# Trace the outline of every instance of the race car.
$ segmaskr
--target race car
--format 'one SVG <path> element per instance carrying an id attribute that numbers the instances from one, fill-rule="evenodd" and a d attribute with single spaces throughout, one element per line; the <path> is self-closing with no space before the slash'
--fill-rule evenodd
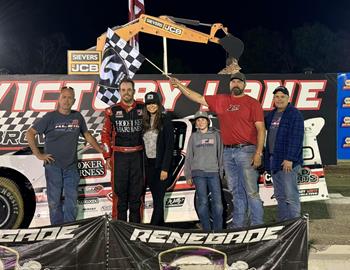
<path id="1" fill-rule="evenodd" d="M 34 156 L 29 147 L 21 150 L 0 156 L 0 228 L 22 228 L 42 226 L 50 224 L 44 170 L 42 162 Z M 79 187 L 78 210 L 78 219 L 92 217 L 106 214 L 110 215 L 112 208 L 112 189 L 110 183 L 111 175 L 105 164 L 103 157 L 92 149 L 81 144 L 78 148 L 78 168 L 81 178 Z M 165 222 L 178 222 L 197 221 L 198 217 L 195 205 L 195 187 L 187 184 L 183 173 L 187 144 L 190 136 L 194 129 L 192 121 L 187 118 L 173 120 L 175 142 L 173 160 L 173 172 L 170 185 L 164 198 Z M 301 201 L 311 201 L 328 199 L 328 193 L 321 159 L 316 137 L 322 129 L 324 122 L 324 118 L 312 118 L 305 121 L 304 156 L 304 166 L 298 178 Z M 277 204 L 273 194 L 273 181 L 270 175 L 264 174 L 262 169 L 259 179 L 260 194 L 265 206 Z M 224 217 L 227 223 L 232 222 L 232 197 L 226 186 L 225 179 L 223 179 L 223 193 Z M 153 208 L 152 194 L 147 189 L 144 200 L 143 223 L 149 223 Z"/>

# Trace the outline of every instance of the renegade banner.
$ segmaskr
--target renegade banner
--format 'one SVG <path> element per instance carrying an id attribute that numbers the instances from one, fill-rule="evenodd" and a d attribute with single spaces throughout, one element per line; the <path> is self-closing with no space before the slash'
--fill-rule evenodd
<path id="1" fill-rule="evenodd" d="M 110 240 L 109 263 L 110 269 L 136 269 L 141 270 L 152 269 L 169 270 L 192 269 L 211 270 L 262 269 L 279 269 L 288 270 L 307 269 L 307 218 L 301 218 L 286 222 L 270 224 L 266 226 L 252 227 L 234 231 L 228 230 L 215 233 L 195 230 L 183 230 L 170 228 L 131 224 L 120 221 L 114 221 L 110 223 Z"/>
<path id="2" fill-rule="evenodd" d="M 59 270 L 69 270 L 74 269 L 95 270 L 106 269 L 106 218 L 103 216 L 77 222 L 64 224 L 60 226 L 51 226 L 38 228 L 6 230 L 0 230 L 0 269 L 9 270 Z"/>

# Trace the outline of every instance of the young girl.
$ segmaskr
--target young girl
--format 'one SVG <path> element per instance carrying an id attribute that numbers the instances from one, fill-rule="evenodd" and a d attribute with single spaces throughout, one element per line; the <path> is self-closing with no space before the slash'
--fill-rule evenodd
<path id="1" fill-rule="evenodd" d="M 198 111 L 195 115 L 195 122 L 197 131 L 191 135 L 187 149 L 185 164 L 185 176 L 187 180 L 187 183 L 191 185 L 193 180 L 196 190 L 196 204 L 199 217 L 203 230 L 208 231 L 215 230 L 213 231 L 221 230 L 223 225 L 223 208 L 221 196 L 221 187 L 220 176 L 222 177 L 223 171 L 222 160 L 223 146 L 221 142 L 219 131 L 214 128 L 209 128 L 209 120 L 207 112 Z M 211 194 L 211 204 L 210 208 L 213 216 L 213 221 L 211 225 L 209 214 L 208 190 Z"/>
<path id="2" fill-rule="evenodd" d="M 172 172 L 170 171 L 174 144 L 174 135 L 172 122 L 166 114 L 162 112 L 162 107 L 159 96 L 156 92 L 150 92 L 145 95 L 145 110 L 143 116 L 143 138 L 145 149 L 145 170 L 146 182 L 150 188 L 153 200 L 153 211 L 151 220 L 151 224 L 160 226 L 164 225 L 164 197 L 168 183 Z"/>

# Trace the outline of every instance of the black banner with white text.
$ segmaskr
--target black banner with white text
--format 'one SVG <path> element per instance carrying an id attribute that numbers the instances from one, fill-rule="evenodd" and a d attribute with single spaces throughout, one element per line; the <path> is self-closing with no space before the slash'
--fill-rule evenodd
<path id="1" fill-rule="evenodd" d="M 113 221 L 110 225 L 110 237 L 109 268 L 114 270 L 131 269 L 143 270 L 150 269 L 171 270 L 190 269 L 194 270 L 217 269 L 227 270 L 246 269 L 270 269 L 296 270 L 307 269 L 307 221 L 304 217 L 296 220 L 237 230 L 227 230 L 216 233 L 208 233 L 197 230 L 187 230 L 131 224 L 119 221 Z"/>
<path id="2" fill-rule="evenodd" d="M 64 224 L 60 226 L 50 226 L 38 228 L 5 230 L 0 230 L 0 270 L 71 270 L 75 269 L 94 270 L 106 269 L 106 249 L 107 245 L 106 240 L 106 217 L 100 217 L 82 220 L 77 222 Z"/>
<path id="3" fill-rule="evenodd" d="M 86 269 L 137 270 L 158 269 L 162 270 L 199 269 L 203 270 L 210 269 L 234 270 L 241 269 L 273 269 L 294 270 L 307 269 L 308 252 L 307 247 L 307 236 L 308 220 L 304 218 L 236 230 L 226 230 L 218 232 L 205 232 L 198 230 L 189 230 L 128 223 L 121 221 L 108 221 L 107 216 L 103 216 L 61 225 L 26 229 L 0 230 L 0 269 L 9 270 L 61 270 Z"/>

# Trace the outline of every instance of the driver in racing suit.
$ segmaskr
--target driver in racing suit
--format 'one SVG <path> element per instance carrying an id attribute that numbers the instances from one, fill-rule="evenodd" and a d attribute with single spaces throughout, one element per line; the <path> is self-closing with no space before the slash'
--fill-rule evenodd
<path id="1" fill-rule="evenodd" d="M 103 128 L 101 136 L 104 147 L 104 151 L 103 155 L 106 160 L 107 166 L 112 171 L 112 186 L 115 196 L 113 203 L 113 207 L 112 216 L 120 220 L 127 221 L 127 212 L 129 208 L 129 222 L 141 223 L 141 213 L 142 197 L 144 189 L 143 164 L 142 123 L 143 110 L 144 104 L 134 100 L 135 89 L 133 80 L 127 79 L 123 79 L 120 84 L 119 91 L 121 97 L 121 101 L 110 107 L 105 110 L 105 116 Z"/>

